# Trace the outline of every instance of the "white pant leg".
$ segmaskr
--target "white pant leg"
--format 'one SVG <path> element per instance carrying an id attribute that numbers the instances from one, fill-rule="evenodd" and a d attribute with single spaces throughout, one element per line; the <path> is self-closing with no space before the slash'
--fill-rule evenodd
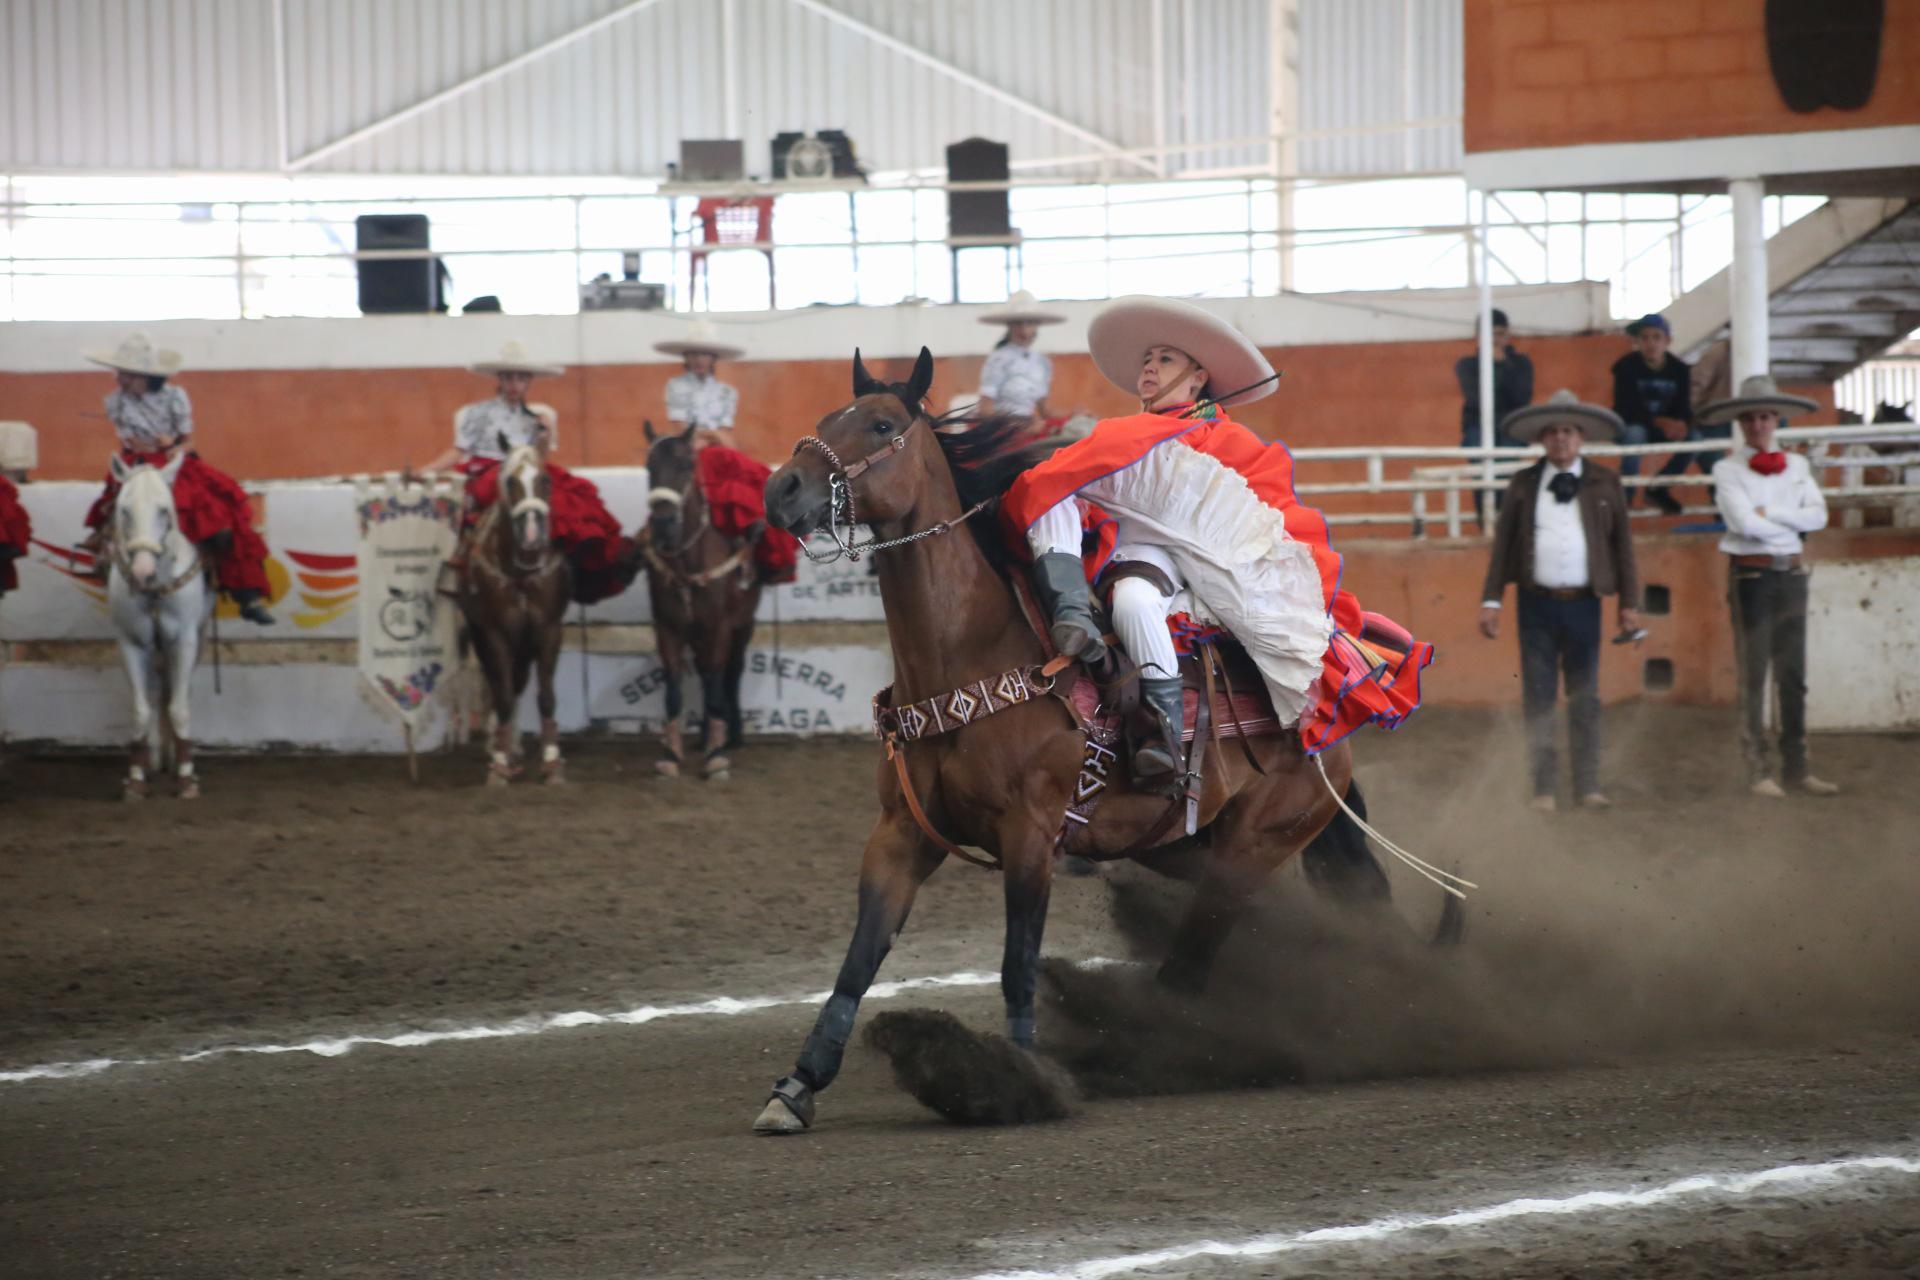
<path id="1" fill-rule="evenodd" d="M 1156 585 L 1142 577 L 1125 577 L 1115 583 L 1112 595 L 1111 612 L 1115 632 L 1125 649 L 1146 677 L 1171 678 L 1178 675 L 1178 658 L 1166 621 L 1171 597 L 1164 596 Z M 1117 546 L 1113 560 L 1149 563 L 1164 572 L 1178 591 L 1186 585 L 1175 563 L 1164 549 L 1147 543 Z"/>
<path id="2" fill-rule="evenodd" d="M 1082 521 L 1080 504 L 1076 498 L 1069 497 L 1045 512 L 1028 530 L 1029 545 L 1035 557 L 1053 553 L 1065 553 L 1077 558 L 1081 555 L 1082 541 Z"/>

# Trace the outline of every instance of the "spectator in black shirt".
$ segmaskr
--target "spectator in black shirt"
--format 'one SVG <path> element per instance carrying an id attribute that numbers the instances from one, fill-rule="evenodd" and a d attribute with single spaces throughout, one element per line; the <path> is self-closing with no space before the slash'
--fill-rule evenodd
<path id="1" fill-rule="evenodd" d="M 1704 438 L 1693 420 L 1690 365 L 1670 353 L 1671 329 L 1663 315 L 1649 314 L 1625 328 L 1636 347 L 1613 364 L 1613 409 L 1626 425 L 1620 439 L 1623 444 L 1695 440 Z M 1682 475 L 1690 464 L 1698 466 L 1703 473 L 1711 471 L 1715 455 L 1676 452 L 1661 469 L 1659 476 Z M 1649 502 L 1667 515 L 1677 514 L 1683 509 L 1668 487 L 1646 489 Z M 1639 475 L 1641 457 L 1629 456 L 1620 460 L 1623 475 Z"/>
<path id="2" fill-rule="evenodd" d="M 1533 402 L 1534 368 L 1529 357 L 1518 352 L 1511 342 L 1509 320 L 1504 310 L 1491 310 L 1492 326 L 1495 447 L 1519 447 L 1519 443 L 1499 427 L 1509 415 Z M 1475 352 L 1458 360 L 1453 368 L 1464 400 L 1461 421 L 1461 445 L 1465 448 L 1479 447 L 1481 440 L 1479 358 L 1477 348 Z M 1485 493 L 1476 489 L 1474 496 L 1477 517 L 1484 523 Z"/>

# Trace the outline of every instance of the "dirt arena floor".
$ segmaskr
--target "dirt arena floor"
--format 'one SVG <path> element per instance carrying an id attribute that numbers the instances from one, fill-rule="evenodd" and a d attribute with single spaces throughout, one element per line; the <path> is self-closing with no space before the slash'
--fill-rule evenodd
<path id="1" fill-rule="evenodd" d="M 1518 726 L 1507 718 L 1427 711 L 1400 734 L 1363 737 L 1358 770 L 1380 828 L 1481 883 L 1460 947 L 1427 947 L 1437 894 L 1397 870 L 1395 917 L 1338 909 L 1286 874 L 1222 956 L 1222 981 L 1198 1004 L 1173 1004 L 1128 964 L 1055 971 L 1041 1032 L 1080 1080 L 1068 1120 L 1022 1127 L 952 1126 L 899 1090 L 887 1059 L 857 1041 L 809 1136 L 760 1140 L 748 1132 L 769 1083 L 787 1070 L 844 948 L 879 752 L 865 741 L 753 746 L 726 787 L 656 779 L 631 744 L 577 746 L 570 790 L 483 791 L 477 759 L 429 758 L 417 789 L 393 759 L 205 759 L 205 800 L 118 804 L 115 760 L 16 756 L 0 782 L 0 1277 L 457 1277 L 462 1278 L 1144 1276 L 1909 1276 L 1920 1274 L 1920 737 L 1818 739 L 1816 769 L 1849 788 L 1842 800 L 1751 801 L 1739 787 L 1729 715 L 1693 709 L 1619 708 L 1607 718 L 1612 813 L 1539 815 L 1523 807 Z M 870 1001 L 863 1014 L 939 1008 L 982 1031 L 998 1030 L 999 885 L 991 874 L 951 865 L 929 883 L 882 979 L 972 975 Z M 1122 869 L 1056 883 L 1046 953 L 1065 960 L 1150 958 L 1171 899 Z"/>

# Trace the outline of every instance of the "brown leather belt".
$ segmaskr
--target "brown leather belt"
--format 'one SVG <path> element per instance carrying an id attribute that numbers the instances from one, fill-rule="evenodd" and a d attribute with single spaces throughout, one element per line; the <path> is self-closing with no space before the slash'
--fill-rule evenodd
<path id="1" fill-rule="evenodd" d="M 1594 594 L 1591 588 L 1548 588 L 1535 585 L 1529 585 L 1523 588 L 1530 593 L 1559 601 L 1575 601 L 1591 598 Z"/>
<path id="2" fill-rule="evenodd" d="M 1798 554 L 1784 556 L 1754 555 L 1733 555 L 1729 557 L 1734 566 L 1744 568 L 1754 568 L 1785 572 L 1797 571 L 1803 566 L 1803 557 Z"/>

